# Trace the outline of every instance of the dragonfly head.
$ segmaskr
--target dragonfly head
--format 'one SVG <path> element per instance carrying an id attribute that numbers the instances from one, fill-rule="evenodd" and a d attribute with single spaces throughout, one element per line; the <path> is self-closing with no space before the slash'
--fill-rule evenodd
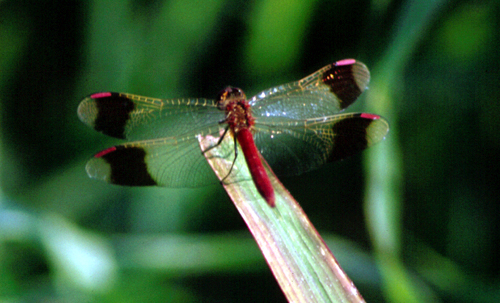
<path id="1" fill-rule="evenodd" d="M 224 110 L 225 110 L 228 103 L 240 100 L 246 100 L 246 96 L 244 92 L 239 88 L 228 86 L 220 92 L 219 93 L 217 99 L 217 105 L 219 109 Z"/>

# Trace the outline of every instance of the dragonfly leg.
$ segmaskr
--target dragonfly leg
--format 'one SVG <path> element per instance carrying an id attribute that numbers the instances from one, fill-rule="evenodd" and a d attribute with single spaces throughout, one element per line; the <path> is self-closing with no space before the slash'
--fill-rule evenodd
<path id="1" fill-rule="evenodd" d="M 237 142 L 236 136 L 234 136 L 235 155 L 233 162 L 230 169 L 228 173 L 221 181 L 221 183 L 224 183 L 225 179 L 230 175 L 234 166 L 236 159 L 238 155 L 237 144 L 236 146 Z M 219 146 L 227 133 L 229 129 L 229 126 L 225 128 L 224 132 L 216 144 L 202 151 L 203 154 L 208 151 Z"/>
<path id="2" fill-rule="evenodd" d="M 202 154 L 203 154 L 208 151 L 209 151 L 214 148 L 218 147 L 221 143 L 229 129 L 229 126 L 225 128 L 224 132 L 216 144 L 208 148 L 203 151 L 202 150 Z"/>
<path id="3" fill-rule="evenodd" d="M 234 146 L 235 156 L 233 162 L 229 171 L 227 175 L 221 180 L 221 184 L 223 184 L 225 180 L 231 173 L 237 158 L 238 154 L 237 141 L 236 136 L 234 136 Z"/>

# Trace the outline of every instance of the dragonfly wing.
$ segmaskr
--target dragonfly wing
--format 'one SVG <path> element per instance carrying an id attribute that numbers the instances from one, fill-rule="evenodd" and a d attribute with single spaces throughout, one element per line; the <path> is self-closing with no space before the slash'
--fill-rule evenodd
<path id="1" fill-rule="evenodd" d="M 315 169 L 328 162 L 344 159 L 361 151 L 384 139 L 389 129 L 387 121 L 379 116 L 365 113 L 347 113 L 324 117 L 297 121 L 283 120 L 279 122 L 260 124 L 255 124 L 255 142 L 261 153 L 277 175 L 297 175 Z"/>
<path id="2" fill-rule="evenodd" d="M 353 59 L 345 59 L 326 66 L 312 74 L 298 81 L 271 88 L 260 93 L 249 100 L 255 118 L 264 117 L 271 120 L 274 118 L 305 119 L 313 117 L 332 115 L 341 111 L 350 106 L 367 87 L 370 78 L 370 74 L 368 68 L 364 64 Z"/>
<path id="3" fill-rule="evenodd" d="M 130 186 L 154 186 L 152 185 L 171 187 L 196 187 L 216 183 L 217 179 L 202 154 L 196 136 L 181 139 L 167 138 L 133 142 L 112 147 L 98 153 L 87 163 L 86 170 L 90 177 L 114 184 Z M 219 136 L 219 133 L 213 133 L 214 136 Z"/>
<path id="4" fill-rule="evenodd" d="M 201 129 L 205 129 L 209 126 L 218 129 L 218 122 L 224 119 L 224 113 L 216 108 L 214 100 L 200 99 L 176 99 L 164 100 L 123 93 L 115 93 L 107 92 L 93 94 L 82 100 L 78 108 L 78 115 L 83 122 L 96 130 L 112 137 L 131 140 L 166 138 L 186 134 L 199 135 Z"/>

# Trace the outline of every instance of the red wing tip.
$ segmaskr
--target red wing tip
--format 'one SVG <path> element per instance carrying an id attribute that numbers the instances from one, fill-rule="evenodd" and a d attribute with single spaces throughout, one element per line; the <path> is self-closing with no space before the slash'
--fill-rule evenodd
<path id="1" fill-rule="evenodd" d="M 363 118 L 374 120 L 377 120 L 381 118 L 380 116 L 374 114 L 362 113 L 361 116 Z"/>
<path id="2" fill-rule="evenodd" d="M 91 95 L 90 98 L 95 99 L 103 98 L 108 97 L 110 97 L 112 95 L 111 92 L 99 92 L 101 93 L 96 93 Z"/>
<path id="3" fill-rule="evenodd" d="M 357 62 L 356 61 L 355 59 L 345 59 L 338 61 L 334 64 L 338 66 L 349 65 L 353 65 Z"/>
<path id="4" fill-rule="evenodd" d="M 94 155 L 94 158 L 99 158 L 105 156 L 105 155 L 114 151 L 117 150 L 116 146 L 115 146 L 108 148 L 102 151 L 101 151 Z"/>

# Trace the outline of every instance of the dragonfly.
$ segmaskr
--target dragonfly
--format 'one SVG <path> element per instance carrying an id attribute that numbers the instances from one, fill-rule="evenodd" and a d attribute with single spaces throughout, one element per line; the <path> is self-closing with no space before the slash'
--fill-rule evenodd
<path id="1" fill-rule="evenodd" d="M 217 178 L 200 150 L 198 137 L 210 135 L 220 139 L 212 148 L 218 148 L 225 136 L 233 137 L 235 145 L 233 164 L 238 155 L 236 145 L 239 144 L 257 190 L 272 208 L 275 204 L 275 193 L 262 162 L 264 158 L 277 176 L 293 176 L 313 170 L 329 162 L 345 159 L 383 140 L 389 131 L 388 122 L 379 115 L 364 113 L 341 113 L 355 101 L 368 86 L 370 74 L 366 65 L 354 59 L 344 59 L 328 65 L 300 80 L 267 89 L 248 99 L 241 89 L 229 86 L 221 91 L 216 99 L 159 99 L 125 93 L 107 92 L 94 93 L 82 100 L 77 111 L 80 120 L 97 131 L 109 136 L 130 141 L 98 152 L 86 165 L 87 174 L 93 178 L 120 185 L 132 186 L 198 187 L 217 183 Z"/>

